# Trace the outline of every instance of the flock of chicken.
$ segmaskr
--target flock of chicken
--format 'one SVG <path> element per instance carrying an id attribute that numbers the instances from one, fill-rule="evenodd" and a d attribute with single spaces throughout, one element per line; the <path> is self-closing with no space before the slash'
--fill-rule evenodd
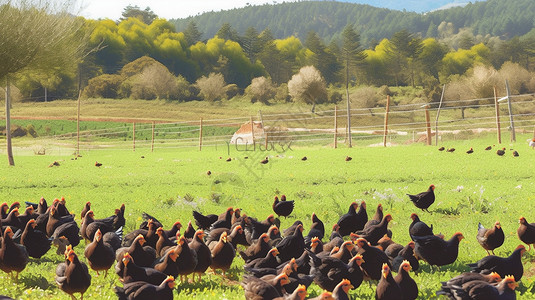
<path id="1" fill-rule="evenodd" d="M 279 219 L 272 215 L 261 221 L 241 213 L 240 209 L 229 208 L 221 214 L 204 215 L 193 210 L 197 231 L 190 221 L 183 232 L 181 223 L 177 221 L 167 231 L 155 217 L 144 213 L 141 227 L 123 236 L 125 206 L 116 209 L 113 215 L 104 219 L 96 219 L 88 201 L 80 215 L 82 221 L 79 227 L 65 204 L 65 199 L 56 199 L 49 207 L 43 197 L 38 204 L 29 203 L 23 214 L 19 213 L 20 203 L 0 205 L 2 232 L 0 255 L 0 269 L 10 275 L 15 282 L 28 263 L 29 257 L 40 258 L 55 244 L 58 248 L 57 253 L 64 256 L 65 261 L 57 266 L 55 280 L 59 288 L 74 299 L 73 293 L 81 293 L 81 299 L 91 283 L 90 269 L 107 274 L 112 265 L 123 286 L 114 288 L 119 299 L 172 299 L 176 277 L 183 283 L 191 273 L 193 281 L 200 280 L 207 269 L 221 270 L 224 277 L 238 253 L 245 263 L 242 284 L 246 299 L 305 299 L 308 287 L 314 283 L 326 291 L 314 299 L 349 299 L 349 290 L 358 288 L 365 279 L 376 283 L 375 299 L 417 299 L 418 287 L 408 271 L 419 269 L 420 261 L 439 267 L 453 263 L 457 259 L 460 241 L 465 237 L 460 233 L 455 233 L 449 241 L 438 235 L 413 212 L 408 230 L 411 240 L 406 246 L 393 241 L 388 225 L 393 218 L 390 214 L 383 215 L 383 207 L 379 204 L 373 217 L 369 220 L 365 202 L 350 204 L 348 212 L 340 217 L 330 233 L 326 232 L 324 223 L 313 212 L 309 232 L 303 236 L 304 223 L 297 220 L 291 227 L 281 230 Z M 515 299 L 515 289 L 523 274 L 521 258 L 526 249 L 522 244 L 506 258 L 490 254 L 504 243 L 504 234 L 498 221 L 488 229 L 479 224 L 477 240 L 489 255 L 470 265 L 472 270 L 443 283 L 436 295 L 445 295 L 452 299 Z M 416 207 L 426 211 L 435 200 L 434 184 L 426 191 L 409 197 Z M 530 246 L 535 243 L 535 224 L 530 224 L 522 216 L 518 230 L 519 239 Z M 288 217 L 294 209 L 294 201 L 288 201 L 284 195 L 280 199 L 276 196 L 272 206 L 274 213 L 280 217 Z M 73 249 L 82 239 L 87 241 L 84 253 L 86 264 L 79 259 Z"/>
<path id="2" fill-rule="evenodd" d="M 449 148 L 441 147 L 437 149 L 440 151 L 444 151 L 452 153 L 457 149 L 453 148 Z M 504 156 L 506 153 L 506 148 L 501 148 L 496 151 L 496 154 L 499 156 Z M 511 152 L 513 157 L 519 157 L 519 154 L 517 150 L 511 149 L 513 151 Z M 471 154 L 474 153 L 474 150 L 471 146 L 466 152 L 467 154 Z M 492 150 L 492 146 L 488 146 L 483 150 L 488 151 Z"/>

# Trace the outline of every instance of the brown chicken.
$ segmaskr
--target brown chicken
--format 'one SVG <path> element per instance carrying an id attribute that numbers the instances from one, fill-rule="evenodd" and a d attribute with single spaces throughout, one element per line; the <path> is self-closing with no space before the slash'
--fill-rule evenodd
<path id="1" fill-rule="evenodd" d="M 143 235 L 139 234 L 134 240 L 130 247 L 126 247 L 120 248 L 116 251 L 116 261 L 121 261 L 127 251 L 132 257 L 138 266 L 146 267 L 151 266 L 156 258 L 156 253 L 155 249 L 149 246 L 144 246 L 145 242 Z"/>
<path id="2" fill-rule="evenodd" d="M 513 275 L 516 281 L 520 281 L 523 275 L 524 271 L 523 264 L 521 259 L 523 254 L 526 250 L 523 245 L 519 245 L 508 257 L 500 257 L 492 255 L 484 257 L 477 262 L 472 264 L 468 265 L 473 272 L 494 272 L 498 273 L 502 277 L 509 275 Z"/>
<path id="3" fill-rule="evenodd" d="M 173 290 L 175 286 L 174 276 L 168 276 L 165 280 L 158 285 L 148 283 L 141 281 L 133 282 L 125 284 L 123 288 L 115 286 L 115 292 L 119 299 L 148 299 L 169 300 L 173 300 Z"/>
<path id="4" fill-rule="evenodd" d="M 280 217 L 281 216 L 288 217 L 292 212 L 294 208 L 294 201 L 288 201 L 287 202 L 285 194 L 281 196 L 281 201 L 279 201 L 279 197 L 275 196 L 272 206 L 273 211 Z"/>
<path id="5" fill-rule="evenodd" d="M 382 265 L 386 263 L 390 267 L 389 259 L 387 255 L 383 251 L 378 248 L 369 245 L 369 243 L 364 238 L 360 238 L 355 241 L 355 243 L 358 247 L 357 252 L 358 254 L 362 255 L 364 262 L 361 266 L 365 273 L 366 277 L 367 277 L 373 280 L 380 280 L 381 276 Z"/>
<path id="6" fill-rule="evenodd" d="M 395 300 L 404 299 L 403 296 L 402 290 L 398 283 L 393 279 L 390 269 L 387 264 L 383 264 L 381 271 L 382 275 L 376 288 L 375 299 L 378 300 Z"/>
<path id="7" fill-rule="evenodd" d="M 387 234 L 388 230 L 388 226 L 389 222 L 393 219 L 391 215 L 387 214 L 379 224 L 375 225 L 371 225 L 367 228 L 363 230 L 359 231 L 356 232 L 357 236 L 360 237 L 364 238 L 370 243 L 373 245 L 377 245 L 377 243 L 383 236 Z"/>
<path id="8" fill-rule="evenodd" d="M 243 280 L 242 280 L 241 284 L 245 291 L 245 298 L 248 299 L 260 300 L 261 299 L 273 299 L 284 296 L 284 291 L 283 286 L 289 283 L 288 275 L 284 274 L 280 274 L 268 282 L 261 279 L 253 276 L 245 275 Z"/>
<path id="9" fill-rule="evenodd" d="M 435 196 L 434 191 L 435 187 L 434 185 L 430 185 L 427 191 L 415 195 L 407 194 L 407 195 L 416 207 L 428 212 L 428 208 L 433 204 L 435 200 Z"/>
<path id="10" fill-rule="evenodd" d="M 453 293 L 457 287 L 460 287 L 466 283 L 472 281 L 484 281 L 490 283 L 496 283 L 501 281 L 500 275 L 495 272 L 488 274 L 483 274 L 472 272 L 465 272 L 445 282 L 441 282 L 441 290 L 437 291 L 437 296 L 441 295 L 445 295 L 451 298 L 455 298 L 454 297 Z"/>
<path id="11" fill-rule="evenodd" d="M 528 252 L 531 248 L 531 244 L 535 244 L 535 223 L 529 223 L 526 219 L 525 217 L 520 217 L 519 221 L 520 225 L 518 229 L 517 228 L 517 233 L 520 240 L 528 245 Z"/>
<path id="12" fill-rule="evenodd" d="M 478 232 L 476 237 L 480 245 L 487 251 L 487 255 L 494 254 L 494 250 L 502 245 L 503 245 L 505 237 L 500 222 L 496 221 L 493 228 L 488 229 L 484 228 L 480 222 L 478 225 Z"/>
<path id="13" fill-rule="evenodd" d="M 47 237 L 45 233 L 41 231 L 34 229 L 37 225 L 35 220 L 32 219 L 27 222 L 26 227 L 21 237 L 20 243 L 25 246 L 29 256 L 36 258 L 41 258 L 51 247 L 51 241 Z"/>
<path id="14" fill-rule="evenodd" d="M 454 234 L 450 240 L 446 241 L 439 237 L 432 235 L 420 237 L 416 236 L 414 237 L 415 247 L 414 251 L 416 255 L 424 260 L 431 265 L 441 266 L 454 263 L 458 256 L 459 243 L 464 237 L 460 232 Z"/>
<path id="15" fill-rule="evenodd" d="M 154 268 L 155 269 L 167 275 L 175 277 L 178 276 L 179 268 L 177 261 L 177 259 L 182 249 L 181 247 L 173 247 L 166 252 L 160 259 L 156 261 Z"/>
<path id="16" fill-rule="evenodd" d="M 118 275 L 121 282 L 126 283 L 137 281 L 144 281 L 155 285 L 161 283 L 167 276 L 167 275 L 153 268 L 143 267 L 136 265 L 129 253 L 125 253 L 122 260 L 116 264 L 115 269 L 116 274 Z"/>
<path id="17" fill-rule="evenodd" d="M 113 264 L 115 260 L 115 253 L 112 248 L 112 247 L 105 243 L 103 241 L 102 237 L 103 235 L 99 229 L 97 231 L 92 242 L 86 246 L 84 254 L 89 264 L 90 268 L 97 272 L 97 276 L 99 275 L 99 271 L 105 271 L 105 276 L 106 278 L 109 269 Z"/>
<path id="18" fill-rule="evenodd" d="M 210 249 L 212 257 L 212 263 L 210 266 L 215 273 L 215 269 L 221 269 L 224 277 L 226 272 L 231 266 L 234 258 L 236 254 L 236 250 L 232 244 L 228 239 L 227 232 L 223 232 L 220 237 L 219 242 L 211 244 L 214 246 Z"/>
<path id="19" fill-rule="evenodd" d="M 185 237 L 181 236 L 177 242 L 177 247 L 183 248 L 178 252 L 179 254 L 177 261 L 178 271 L 180 278 L 181 283 L 186 280 L 188 275 L 193 273 L 198 262 L 197 253 L 192 249 L 190 249 Z"/>
<path id="20" fill-rule="evenodd" d="M 399 268 L 398 274 L 394 278 L 395 282 L 399 285 L 402 291 L 403 296 L 402 300 L 415 300 L 418 296 L 418 287 L 415 281 L 410 277 L 409 272 L 411 270 L 411 266 L 409 262 L 405 260 L 402 263 Z"/>
<path id="21" fill-rule="evenodd" d="M 267 233 L 263 233 L 255 244 L 250 245 L 245 251 L 240 251 L 239 253 L 246 263 L 247 263 L 254 259 L 262 257 L 265 257 L 271 248 L 268 242 L 269 242 L 269 237 Z"/>
<path id="22" fill-rule="evenodd" d="M 198 230 L 195 234 L 193 241 L 189 243 L 189 248 L 195 251 L 197 255 L 197 259 L 198 261 L 193 273 L 199 275 L 199 283 L 202 278 L 201 278 L 204 273 L 208 267 L 212 264 L 212 257 L 211 252 L 207 245 L 205 244 L 203 239 L 204 237 L 204 230 Z M 193 276 L 194 281 L 196 276 Z"/>
<path id="23" fill-rule="evenodd" d="M 349 280 L 345 279 L 343 279 L 334 289 L 332 293 L 334 299 L 339 300 L 350 300 L 349 294 L 349 290 L 354 288 L 354 287 Z"/>
<path id="24" fill-rule="evenodd" d="M 73 295 L 75 293 L 81 293 L 81 299 L 83 299 L 83 295 L 91 284 L 91 276 L 85 263 L 79 261 L 78 257 L 71 248 L 66 255 L 66 259 L 64 263 L 61 263 L 57 266 L 55 279 L 56 283 L 60 289 L 71 296 L 71 298 L 75 299 Z"/>
<path id="25" fill-rule="evenodd" d="M 12 279 L 18 284 L 18 274 L 24 270 L 29 261 L 29 256 L 25 246 L 18 244 L 14 243 L 12 239 L 14 234 L 10 226 L 5 228 L 0 250 L 0 269 L 5 272 L 9 274 Z M 13 278 L 13 271 L 16 274 Z"/>

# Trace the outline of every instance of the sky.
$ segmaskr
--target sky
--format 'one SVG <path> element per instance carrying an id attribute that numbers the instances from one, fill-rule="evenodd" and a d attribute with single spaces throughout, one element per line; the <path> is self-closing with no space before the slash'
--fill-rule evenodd
<path id="1" fill-rule="evenodd" d="M 89 19 L 107 18 L 115 20 L 120 18 L 125 7 L 129 5 L 137 6 L 144 10 L 148 6 L 153 12 L 161 18 L 170 19 L 184 18 L 208 11 L 213 11 L 217 12 L 223 10 L 244 7 L 248 4 L 253 5 L 272 4 L 278 1 L 254 0 L 150 0 L 82 0 L 78 3 L 81 7 L 80 15 Z M 287 2 L 292 2 L 292 0 L 283 0 Z"/>

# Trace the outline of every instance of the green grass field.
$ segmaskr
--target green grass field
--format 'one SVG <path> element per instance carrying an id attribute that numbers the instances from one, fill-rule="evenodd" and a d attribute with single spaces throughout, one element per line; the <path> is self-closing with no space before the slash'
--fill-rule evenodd
<path id="1" fill-rule="evenodd" d="M 69 209 L 78 215 L 86 201 L 91 201 L 96 218 L 107 217 L 124 202 L 126 206 L 126 232 L 136 229 L 141 221 L 141 212 L 148 212 L 168 226 L 177 220 L 185 224 L 192 219 L 191 210 L 196 209 L 204 213 L 221 213 L 228 207 L 239 207 L 248 215 L 264 220 L 270 213 L 274 195 L 286 194 L 289 199 L 297 201 L 294 212 L 289 218 L 281 220 L 281 227 L 286 228 L 298 219 L 303 221 L 307 233 L 313 211 L 324 221 L 327 231 L 354 200 L 366 200 L 371 218 L 378 203 L 382 203 L 386 213 L 391 213 L 394 219 L 390 225 L 394 241 L 405 245 L 409 240 L 408 229 L 411 212 L 417 212 L 422 220 L 449 238 L 458 230 L 467 238 L 461 242 L 458 261 L 435 272 L 424 262 L 418 275 L 412 274 L 419 286 L 421 299 L 434 299 L 441 282 L 469 269 L 466 264 L 474 262 L 486 255 L 475 239 L 478 221 L 488 227 L 499 219 L 506 234 L 505 244 L 495 252 L 499 256 L 508 256 L 520 242 L 516 235 L 519 217 L 524 216 L 530 222 L 534 222 L 535 214 L 531 208 L 535 199 L 533 175 L 535 154 L 524 141 L 530 137 L 519 135 L 517 144 L 502 146 L 520 151 L 520 157 L 513 158 L 510 151 L 503 157 L 498 157 L 494 151 L 484 151 L 485 146 L 496 143 L 493 135 L 476 140 L 451 142 L 444 146 L 457 148 L 455 153 L 438 152 L 436 147 L 418 144 L 385 148 L 362 147 L 333 149 L 318 147 L 304 148 L 293 146 L 266 152 L 245 152 L 232 148 L 176 149 L 151 152 L 143 149 L 135 151 L 88 151 L 75 161 L 72 156 L 15 156 L 15 167 L 7 167 L 7 160 L 0 164 L 0 200 L 10 203 L 14 201 L 38 201 L 42 195 L 51 203 L 54 198 L 65 197 Z M 42 260 L 33 260 L 20 275 L 18 285 L 10 281 L 6 273 L 0 273 L 0 293 L 18 299 L 65 299 L 69 298 L 54 285 L 54 268 L 62 260 L 53 247 Z M 178 285 L 176 299 L 188 299 L 201 296 L 206 299 L 243 299 L 243 292 L 238 283 L 241 279 L 243 260 L 237 256 L 228 279 L 209 273 L 202 283 Z M 112 271 L 106 279 L 92 271 L 92 285 L 85 295 L 87 299 L 114 299 L 113 285 L 121 285 Z M 535 299 L 533 250 L 524 257 L 525 272 L 517 292 L 519 299 Z M 405 194 L 425 191 L 430 183 L 436 186 L 437 202 L 430 208 L 432 214 L 421 212 L 414 207 Z M 373 299 L 375 284 L 365 284 L 350 293 L 354 298 Z M 314 283 L 309 289 L 309 296 L 317 295 L 321 290 Z M 83 258 L 83 242 L 74 250 Z M 258 162 L 267 155 L 271 161 L 264 166 Z M 60 167 L 47 167 L 53 161 L 59 161 Z M 476 153 L 469 155 L 464 152 L 472 146 Z M 95 160 L 104 164 L 99 169 L 94 166 Z M 354 158 L 349 163 L 344 160 L 346 154 Z M 224 161 L 229 156 L 235 160 L 229 162 Z M 307 155 L 308 161 L 300 160 Z M 205 175 L 210 169 L 212 176 Z"/>

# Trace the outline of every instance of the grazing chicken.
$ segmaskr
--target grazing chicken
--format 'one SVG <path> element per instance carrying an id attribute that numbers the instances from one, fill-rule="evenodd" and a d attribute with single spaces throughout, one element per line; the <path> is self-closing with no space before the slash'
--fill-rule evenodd
<path id="1" fill-rule="evenodd" d="M 232 225 L 232 216 L 234 213 L 233 207 L 229 207 L 222 215 L 218 216 L 218 220 L 212 224 L 209 230 L 217 229 L 219 228 L 223 228 L 230 229 Z"/>
<path id="2" fill-rule="evenodd" d="M 465 152 L 468 154 L 472 154 L 474 151 L 472 147 L 470 149 Z"/>
<path id="3" fill-rule="evenodd" d="M 281 216 L 287 217 L 291 214 L 294 208 L 294 201 L 288 201 L 287 202 L 285 194 L 281 196 L 281 201 L 279 201 L 279 199 L 276 195 L 272 206 L 273 211 L 280 217 Z"/>
<path id="4" fill-rule="evenodd" d="M 405 299 L 401 288 L 397 282 L 393 278 L 389 267 L 387 264 L 383 264 L 381 270 L 382 275 L 376 288 L 375 297 L 376 300 L 394 300 Z"/>
<path id="5" fill-rule="evenodd" d="M 266 155 L 265 159 L 261 160 L 260 163 L 263 164 L 267 164 L 269 161 L 269 159 Z"/>
<path id="6" fill-rule="evenodd" d="M 13 236 L 14 234 L 10 226 L 5 228 L 0 250 L 0 269 L 10 275 L 10 277 L 14 279 L 15 283 L 18 283 L 18 274 L 24 270 L 29 261 L 29 256 L 25 246 L 17 244 L 13 241 Z M 15 277 L 12 276 L 12 272 L 15 272 Z"/>
<path id="7" fill-rule="evenodd" d="M 324 223 L 319 219 L 315 213 L 312 213 L 311 219 L 312 223 L 311 227 L 306 237 L 305 238 L 305 243 L 307 247 L 310 246 L 311 240 L 314 238 L 318 238 L 320 242 L 323 238 L 325 234 L 325 230 Z"/>
<path id="8" fill-rule="evenodd" d="M 174 277 L 178 276 L 179 271 L 179 267 L 177 263 L 177 259 L 183 249 L 180 247 L 173 247 L 168 250 L 160 259 L 155 262 L 154 269 L 163 273 L 169 276 L 173 276 Z"/>
<path id="9" fill-rule="evenodd" d="M 301 158 L 302 161 L 306 161 L 307 159 L 307 157 L 305 156 Z"/>
<path id="10" fill-rule="evenodd" d="M 339 300 L 348 300 L 350 299 L 349 294 L 349 290 L 354 288 L 354 287 L 349 280 L 345 279 L 343 279 L 334 289 L 332 293 L 334 299 Z"/>
<path id="11" fill-rule="evenodd" d="M 359 237 L 365 238 L 367 241 L 373 245 L 377 245 L 377 243 L 383 236 L 387 234 L 387 227 L 389 222 L 393 219 L 391 215 L 387 214 L 379 224 L 370 226 L 366 229 L 365 230 L 357 231 L 356 234 Z"/>
<path id="12" fill-rule="evenodd" d="M 483 274 L 472 272 L 465 272 L 460 274 L 445 282 L 441 282 L 441 290 L 437 291 L 437 296 L 441 295 L 445 295 L 451 298 L 455 299 L 453 292 L 456 288 L 460 287 L 468 282 L 475 281 L 482 281 L 490 283 L 496 283 L 502 281 L 500 275 L 495 272 L 488 274 Z"/>
<path id="13" fill-rule="evenodd" d="M 484 281 L 480 281 L 476 280 L 467 282 L 460 286 L 452 286 L 449 291 L 450 298 L 457 299 L 516 299 L 515 289 L 518 285 L 512 276 L 507 276 L 497 284 Z"/>
<path id="14" fill-rule="evenodd" d="M 279 257 L 282 262 L 288 261 L 293 258 L 297 258 L 301 256 L 305 248 L 304 238 L 302 234 L 303 230 L 303 225 L 298 225 L 294 232 L 294 234 L 290 236 L 284 238 L 277 244 L 277 248 L 280 253 Z"/>
<path id="15" fill-rule="evenodd" d="M 212 264 L 209 266 L 214 270 L 214 274 L 216 269 L 221 269 L 224 277 L 226 272 L 230 267 L 236 254 L 236 250 L 232 244 L 228 239 L 227 233 L 223 232 L 221 235 L 218 243 L 213 243 L 214 246 L 210 248 L 211 253 L 212 257 Z"/>
<path id="16" fill-rule="evenodd" d="M 137 237 L 137 236 L 142 235 L 144 238 L 147 245 L 152 247 L 155 248 L 158 237 L 157 232 L 156 234 L 157 227 L 156 223 L 152 221 L 152 219 L 151 218 L 148 222 L 148 230 L 144 229 L 137 229 L 127 234 L 124 238 L 122 244 L 123 247 L 127 247 L 130 246 Z"/>
<path id="17" fill-rule="evenodd" d="M 502 149 L 497 150 L 496 154 L 499 156 L 504 156 L 506 148 L 502 148 Z"/>
<path id="18" fill-rule="evenodd" d="M 430 185 L 427 191 L 415 195 L 407 194 L 407 195 L 416 207 L 428 212 L 428 207 L 433 204 L 435 200 L 435 196 L 434 191 L 435 187 L 434 185 Z"/>
<path id="19" fill-rule="evenodd" d="M 277 260 L 279 253 L 278 249 L 275 247 L 268 252 L 265 257 L 261 258 L 257 258 L 244 265 L 245 268 L 256 268 L 254 269 L 263 268 L 276 268 L 279 264 L 278 260 Z"/>
<path id="20" fill-rule="evenodd" d="M 209 176 L 213 173 L 209 170 L 206 172 L 207 176 Z"/>
<path id="21" fill-rule="evenodd" d="M 445 151 L 448 152 L 452 153 L 457 149 L 453 148 L 449 148 Z"/>
<path id="22" fill-rule="evenodd" d="M 126 284 L 122 288 L 115 286 L 115 292 L 120 299 L 148 299 L 169 300 L 173 299 L 173 290 L 175 286 L 174 276 L 168 276 L 163 282 L 158 285 L 155 285 L 141 281 L 133 282 Z"/>
<path id="23" fill-rule="evenodd" d="M 193 211 L 193 218 L 194 216 L 196 226 L 200 229 L 204 230 L 208 230 L 211 226 L 212 224 L 218 220 L 218 216 L 213 214 L 207 215 L 206 216 L 197 211 Z"/>
<path id="24" fill-rule="evenodd" d="M 348 156 L 346 156 L 345 159 L 345 161 L 351 161 L 352 159 L 352 157 Z"/>
<path id="25" fill-rule="evenodd" d="M 519 157 L 519 155 L 518 151 L 514 150 L 512 153 L 513 157 Z"/>
<path id="26" fill-rule="evenodd" d="M 265 257 L 271 248 L 269 244 L 269 237 L 267 233 L 263 233 L 257 241 L 257 242 L 248 247 L 245 251 L 240 251 L 239 253 L 246 263 L 247 263 L 254 259 L 258 258 Z"/>
<path id="27" fill-rule="evenodd" d="M 382 204 L 379 203 L 377 207 L 376 211 L 372 219 L 368 220 L 364 226 L 364 230 L 365 229 L 372 225 L 376 225 L 380 223 L 382 220 L 384 216 L 383 215 L 383 208 Z"/>
<path id="28" fill-rule="evenodd" d="M 102 165 L 102 163 L 99 163 L 97 160 L 95 163 L 96 168 L 97 167 L 101 167 Z"/>
<path id="29" fill-rule="evenodd" d="M 41 258 L 45 254 L 46 254 L 51 247 L 51 240 L 47 238 L 45 233 L 34 228 L 37 226 L 35 220 L 31 219 L 27 223 L 24 231 L 21 236 L 20 243 L 25 246 L 29 256 L 35 258 Z"/>
<path id="30" fill-rule="evenodd" d="M 176 246 L 176 243 L 172 242 L 165 233 L 162 227 L 159 227 L 156 232 L 158 236 L 158 240 L 157 240 L 155 249 L 156 251 L 157 258 L 164 256 L 167 251 L 172 248 Z"/>
<path id="31" fill-rule="evenodd" d="M 161 283 L 168 276 L 161 272 L 149 267 L 141 267 L 135 264 L 133 259 L 129 253 L 125 253 L 122 260 L 118 262 L 115 267 L 115 271 L 118 276 L 120 281 L 126 284 L 127 283 L 138 281 L 142 281 L 150 283 L 155 285 Z"/>
<path id="32" fill-rule="evenodd" d="M 419 262 L 417 258 L 415 257 L 414 252 L 415 245 L 414 241 L 410 241 L 398 254 L 395 258 L 392 259 L 391 263 L 394 270 L 398 268 L 398 271 L 400 266 L 403 261 L 408 261 L 410 264 L 413 271 L 417 271 L 419 268 Z"/>
<path id="33" fill-rule="evenodd" d="M 359 218 L 357 215 L 356 209 L 358 208 L 358 203 L 353 201 L 349 207 L 349 208 L 348 212 L 340 217 L 337 223 L 339 226 L 339 232 L 342 237 L 348 235 L 352 232 L 359 230 L 357 226 L 359 222 Z"/>
<path id="34" fill-rule="evenodd" d="M 443 147 L 438 148 L 439 151 L 444 151 L 445 149 L 445 147 L 441 146 Z"/>
<path id="35" fill-rule="evenodd" d="M 185 237 L 181 236 L 178 240 L 177 247 L 183 248 L 179 251 L 178 250 L 179 255 L 176 261 L 178 268 L 178 272 L 181 281 L 184 281 L 188 275 L 193 273 L 198 262 L 197 255 L 194 249 L 190 249 Z"/>
<path id="36" fill-rule="evenodd" d="M 526 250 L 523 245 L 519 245 L 508 257 L 500 257 L 493 255 L 487 256 L 479 260 L 478 262 L 468 265 L 473 272 L 483 273 L 481 272 L 495 272 L 503 277 L 507 275 L 513 275 L 516 281 L 520 281 L 523 275 L 523 265 L 521 259 L 522 255 Z"/>
<path id="37" fill-rule="evenodd" d="M 358 266 L 362 261 L 362 257 L 357 257 L 353 260 L 354 262 L 351 267 L 335 257 L 327 256 L 318 256 L 312 253 L 307 250 L 311 260 L 310 263 L 311 266 L 310 275 L 314 275 L 314 282 L 321 288 L 329 291 L 333 291 L 337 284 L 344 279 L 348 279 L 353 285 L 358 287 L 363 280 L 363 276 L 362 272 Z M 358 267 L 355 268 L 355 263 Z"/>
<path id="38" fill-rule="evenodd" d="M 370 246 L 366 240 L 362 238 L 358 238 L 354 243 L 358 246 L 357 253 L 361 255 L 364 261 L 361 266 L 365 273 L 366 277 L 367 277 L 373 280 L 380 280 L 381 276 L 381 269 L 382 265 L 386 263 L 390 266 L 389 258 L 381 249 L 374 247 Z"/>
<path id="39" fill-rule="evenodd" d="M 285 229 L 284 228 L 283 235 L 285 237 L 292 235 L 295 231 L 295 228 L 299 225 L 303 225 L 303 222 L 301 220 L 297 220 L 289 227 Z"/>
<path id="40" fill-rule="evenodd" d="M 57 266 L 55 279 L 56 283 L 60 289 L 71 296 L 71 298 L 75 299 L 73 295 L 75 293 L 81 293 L 81 300 L 83 299 L 83 295 L 91 284 L 91 276 L 85 263 L 79 261 L 78 257 L 71 248 L 66 255 L 66 259 L 64 263 L 61 263 Z"/>
<path id="41" fill-rule="evenodd" d="M 99 275 L 99 271 L 105 271 L 105 277 L 107 276 L 108 270 L 113 264 L 115 260 L 115 253 L 112 248 L 112 247 L 105 243 L 103 241 L 102 237 L 103 235 L 100 230 L 96 231 L 93 241 L 85 247 L 84 255 L 89 263 L 90 268 L 97 272 L 97 275 Z"/>
<path id="42" fill-rule="evenodd" d="M 430 227 L 425 223 L 419 219 L 419 217 L 416 213 L 412 213 L 411 216 L 412 222 L 409 226 L 409 234 L 412 240 L 413 238 L 414 240 L 414 236 L 421 236 L 434 235 L 432 226 Z"/>
<path id="43" fill-rule="evenodd" d="M 254 276 L 244 275 L 244 279 L 240 283 L 245 291 L 245 299 L 273 299 L 284 296 L 283 286 L 289 283 L 288 275 L 284 274 L 280 274 L 268 282 Z"/>
<path id="44" fill-rule="evenodd" d="M 415 300 L 418 296 L 418 287 L 415 281 L 410 277 L 409 272 L 411 269 L 411 264 L 407 261 L 403 261 L 399 268 L 398 274 L 394 278 L 395 282 L 399 285 L 402 291 L 403 296 L 402 300 Z"/>
<path id="45" fill-rule="evenodd" d="M 189 243 L 188 247 L 196 252 L 198 261 L 193 273 L 199 275 L 199 283 L 201 280 L 202 275 L 206 270 L 212 263 L 212 255 L 210 250 L 206 244 L 205 244 L 203 239 L 205 234 L 203 230 L 198 230 L 195 234 L 193 241 Z M 195 279 L 195 276 L 192 277 Z"/>
<path id="46" fill-rule="evenodd" d="M 484 228 L 480 222 L 478 225 L 478 232 L 476 237 L 480 245 L 487 251 L 487 255 L 490 255 L 491 251 L 494 256 L 494 249 L 500 247 L 504 242 L 504 238 L 505 238 L 503 230 L 502 230 L 500 222 L 496 221 L 493 228 L 488 229 Z"/>
<path id="47" fill-rule="evenodd" d="M 457 259 L 459 244 L 464 237 L 461 233 L 456 232 L 450 240 L 446 241 L 439 237 L 432 235 L 420 237 L 416 236 L 414 237 L 415 247 L 414 251 L 416 255 L 424 260 L 431 265 L 441 266 L 453 263 Z"/>
<path id="48" fill-rule="evenodd" d="M 149 246 L 143 246 L 146 242 L 144 236 L 140 234 L 134 239 L 132 244 L 128 247 L 124 247 L 120 248 L 116 251 L 116 260 L 119 261 L 123 258 L 125 253 L 128 252 L 132 257 L 138 266 L 147 267 L 152 265 L 156 257 L 156 253 L 155 249 Z"/>
<path id="49" fill-rule="evenodd" d="M 354 245 L 352 241 L 347 241 L 342 244 L 342 245 L 339 250 L 335 253 L 330 256 L 336 258 L 337 258 L 344 262 L 344 263 L 348 264 L 350 260 L 353 256 L 352 251 L 354 249 Z"/>
<path id="50" fill-rule="evenodd" d="M 535 244 L 535 223 L 529 223 L 526 219 L 525 217 L 520 217 L 519 221 L 520 225 L 518 229 L 517 230 L 517 234 L 520 240 L 528 245 L 528 252 L 531 248 L 531 244 Z"/>

